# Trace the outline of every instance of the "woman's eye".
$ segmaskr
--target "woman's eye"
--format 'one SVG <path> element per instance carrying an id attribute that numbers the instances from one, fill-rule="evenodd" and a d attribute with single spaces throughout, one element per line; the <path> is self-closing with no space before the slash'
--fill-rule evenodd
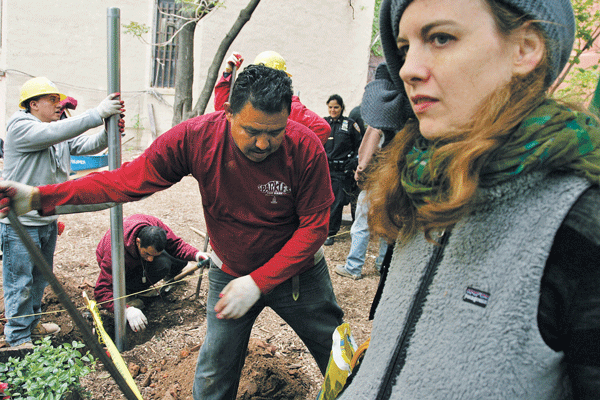
<path id="1" fill-rule="evenodd" d="M 450 35 L 441 33 L 442 34 L 435 34 L 431 36 L 430 40 L 437 46 L 442 46 L 446 44 L 452 40 L 454 38 Z"/>

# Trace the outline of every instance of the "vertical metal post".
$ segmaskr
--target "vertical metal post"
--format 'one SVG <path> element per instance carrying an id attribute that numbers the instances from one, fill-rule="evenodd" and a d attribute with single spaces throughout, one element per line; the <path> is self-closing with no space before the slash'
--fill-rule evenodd
<path id="1" fill-rule="evenodd" d="M 113 282 L 115 329 L 115 345 L 119 351 L 123 351 L 126 343 L 125 294 L 124 244 L 123 221 L 123 213 L 121 204 L 110 209 L 111 235 L 111 247 Z M 107 40 L 108 94 L 120 92 L 120 8 L 108 8 L 107 14 L 108 30 Z M 118 122 L 121 117 L 117 114 L 110 117 L 107 124 L 109 148 L 109 169 L 113 170 L 121 167 L 121 136 L 119 131 Z"/>

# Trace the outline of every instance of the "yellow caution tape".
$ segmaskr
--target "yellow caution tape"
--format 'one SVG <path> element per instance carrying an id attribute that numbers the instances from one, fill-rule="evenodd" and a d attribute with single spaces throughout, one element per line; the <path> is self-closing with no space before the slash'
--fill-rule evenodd
<path id="1" fill-rule="evenodd" d="M 93 316 L 100 343 L 104 343 L 108 349 L 111 358 L 117 369 L 123 377 L 138 399 L 143 400 L 135 382 L 118 350 L 110 337 L 106 332 L 103 326 L 97 305 L 94 300 L 90 300 L 85 296 L 87 300 L 88 308 Z"/>

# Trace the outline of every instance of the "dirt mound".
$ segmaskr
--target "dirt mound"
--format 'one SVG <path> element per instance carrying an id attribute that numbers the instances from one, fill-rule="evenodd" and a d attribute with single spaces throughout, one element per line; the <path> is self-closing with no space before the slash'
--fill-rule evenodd
<path id="1" fill-rule="evenodd" d="M 261 340 L 252 338 L 249 344 L 248 352 L 238 392 L 238 400 L 268 400 L 305 399 L 310 386 L 301 369 L 302 364 L 290 364 L 287 360 L 276 357 L 276 347 Z"/>
<path id="2" fill-rule="evenodd" d="M 250 343 L 237 398 L 241 400 L 267 400 L 303 399 L 307 396 L 310 386 L 308 380 L 300 371 L 298 367 L 276 356 L 274 346 L 268 344 L 259 339 L 253 338 Z M 177 358 L 167 361 L 162 365 L 153 370 L 143 379 L 141 384 L 148 399 L 164 399 L 160 396 L 170 396 L 175 399 L 183 399 L 190 398 L 198 352 L 197 347 L 194 351 L 182 350 Z M 169 388 L 168 392 L 164 393 L 164 388 Z"/>

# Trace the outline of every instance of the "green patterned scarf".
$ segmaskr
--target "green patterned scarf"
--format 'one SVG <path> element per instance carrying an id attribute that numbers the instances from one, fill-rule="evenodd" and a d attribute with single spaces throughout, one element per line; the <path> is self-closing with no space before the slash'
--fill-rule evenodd
<path id="1" fill-rule="evenodd" d="M 480 176 L 480 187 L 490 187 L 524 174 L 537 170 L 570 170 L 596 184 L 600 184 L 600 129 L 592 118 L 587 115 L 570 110 L 552 100 L 546 100 L 530 114 L 510 137 L 508 141 L 492 154 L 488 162 L 482 169 Z M 406 163 L 402 173 L 402 185 L 417 207 L 438 197 L 440 188 L 441 165 L 434 165 L 432 169 L 429 164 L 435 148 L 429 141 L 421 137 L 406 157 Z"/>

